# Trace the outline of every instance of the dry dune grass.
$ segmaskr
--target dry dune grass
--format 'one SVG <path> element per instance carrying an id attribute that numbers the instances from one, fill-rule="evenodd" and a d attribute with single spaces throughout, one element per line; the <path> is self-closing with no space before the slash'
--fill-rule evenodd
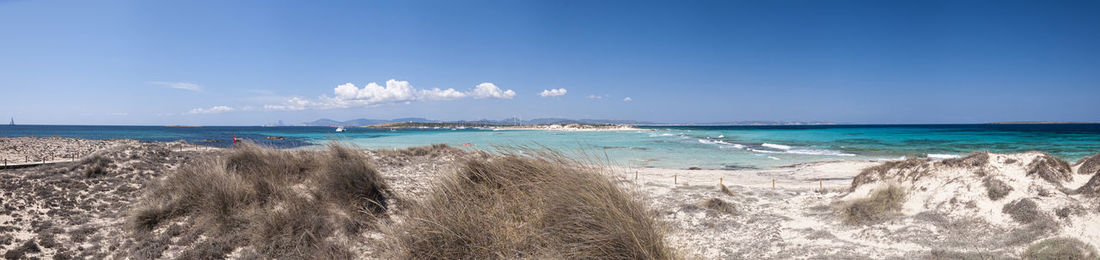
<path id="1" fill-rule="evenodd" d="M 1077 192 L 1090 196 L 1100 196 L 1100 173 L 1093 175 L 1086 184 L 1079 188 L 1078 188 Z"/>
<path id="2" fill-rule="evenodd" d="M 950 167 L 983 167 L 988 165 L 990 156 L 989 152 L 981 151 L 976 151 L 978 152 L 973 152 L 968 155 L 964 157 L 947 159 L 938 162 L 942 165 Z"/>
<path id="3" fill-rule="evenodd" d="M 1006 196 L 1013 191 L 1012 187 L 1003 181 L 993 176 L 988 176 L 983 179 L 983 184 L 986 188 L 988 197 L 992 200 L 998 200 Z"/>
<path id="4" fill-rule="evenodd" d="M 559 154 L 528 150 L 521 152 L 483 158 L 468 159 L 456 172 L 443 178 L 433 189 L 428 198 L 411 207 L 407 220 L 395 230 L 399 254 L 404 258 L 419 259 L 483 259 L 542 258 L 651 259 L 674 259 L 673 251 L 665 244 L 663 233 L 654 214 L 593 167 L 586 167 Z"/>
<path id="5" fill-rule="evenodd" d="M 1026 198 L 1024 198 L 1005 204 L 1002 209 L 1002 213 L 1008 214 L 1012 219 L 1021 223 L 1028 224 L 1040 220 L 1043 216 L 1038 207 L 1038 204 L 1033 200 Z"/>
<path id="6" fill-rule="evenodd" d="M 1079 165 L 1078 174 L 1100 174 L 1100 153 L 1090 156 L 1082 158 L 1075 164 Z"/>
<path id="7" fill-rule="evenodd" d="M 730 215 L 737 215 L 738 213 L 736 206 L 734 204 L 718 198 L 712 198 L 703 202 L 703 207 L 717 212 L 724 213 Z"/>
<path id="8" fill-rule="evenodd" d="M 431 145 L 410 147 L 402 149 L 384 149 L 376 150 L 376 152 L 386 155 L 393 156 L 435 156 L 441 154 L 450 152 L 457 149 L 446 144 L 433 144 Z"/>
<path id="9" fill-rule="evenodd" d="M 902 181 L 905 180 L 917 180 L 924 176 L 928 175 L 931 169 L 927 166 L 928 159 L 919 159 L 913 158 L 911 159 L 896 161 L 890 161 L 864 169 L 858 175 L 854 177 L 849 191 L 854 191 L 861 185 L 886 180 Z"/>
<path id="10" fill-rule="evenodd" d="M 1032 161 L 1027 168 L 1027 176 L 1037 176 L 1049 182 L 1059 185 L 1061 185 L 1065 182 L 1072 181 L 1072 169 L 1068 162 L 1065 161 L 1051 155 L 1044 153 Z"/>
<path id="11" fill-rule="evenodd" d="M 1075 238 L 1051 238 L 1042 241 L 1031 246 L 1024 252 L 1021 258 L 1029 260 L 1052 260 L 1056 259 L 1061 260 L 1077 260 L 1096 259 L 1100 258 L 1100 254 L 1098 254 L 1095 248 Z"/>
<path id="12" fill-rule="evenodd" d="M 131 210 L 129 220 L 136 237 L 152 236 L 151 232 L 169 222 L 180 221 L 189 225 L 191 234 L 183 234 L 184 238 L 201 235 L 207 239 L 193 242 L 191 250 L 183 252 L 183 256 L 203 259 L 221 258 L 238 247 L 249 247 L 264 258 L 346 258 L 349 253 L 342 243 L 341 237 L 353 236 L 362 228 L 371 224 L 377 215 L 386 211 L 390 192 L 380 176 L 360 153 L 338 145 L 331 145 L 328 153 L 268 149 L 246 143 L 229 150 L 225 156 L 207 158 L 184 166 L 161 182 L 154 185 L 150 193 Z M 144 256 L 159 257 L 158 251 Z"/>
<path id="13" fill-rule="evenodd" d="M 854 225 L 874 223 L 884 220 L 895 214 L 901 210 L 906 194 L 904 189 L 895 185 L 889 185 L 874 191 L 869 197 L 854 200 L 847 203 L 840 208 L 841 217 L 846 224 Z"/>

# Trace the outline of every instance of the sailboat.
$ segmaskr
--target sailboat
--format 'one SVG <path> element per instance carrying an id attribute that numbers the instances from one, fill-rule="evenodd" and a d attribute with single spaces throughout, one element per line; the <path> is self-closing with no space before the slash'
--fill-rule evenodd
<path id="1" fill-rule="evenodd" d="M 14 119 L 12 118 L 10 118 L 9 126 L 13 126 L 15 125 L 14 123 Z"/>

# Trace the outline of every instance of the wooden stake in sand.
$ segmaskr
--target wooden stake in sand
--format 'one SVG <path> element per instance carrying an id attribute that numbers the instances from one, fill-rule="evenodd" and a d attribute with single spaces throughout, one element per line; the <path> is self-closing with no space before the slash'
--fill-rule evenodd
<path id="1" fill-rule="evenodd" d="M 720 185 L 724 185 L 723 182 L 723 178 L 720 177 Z"/>
<path id="2" fill-rule="evenodd" d="M 824 191 L 823 186 L 823 180 L 821 179 L 819 179 L 819 189 L 823 191 Z"/>
<path id="3" fill-rule="evenodd" d="M 678 178 L 678 174 L 674 174 L 674 184 L 677 184 L 678 183 L 677 176 Z"/>
<path id="4" fill-rule="evenodd" d="M 636 171 L 634 176 L 634 180 L 637 181 L 638 177 L 638 172 Z"/>
<path id="5" fill-rule="evenodd" d="M 773 177 L 772 186 L 773 191 L 775 188 L 775 180 Z"/>

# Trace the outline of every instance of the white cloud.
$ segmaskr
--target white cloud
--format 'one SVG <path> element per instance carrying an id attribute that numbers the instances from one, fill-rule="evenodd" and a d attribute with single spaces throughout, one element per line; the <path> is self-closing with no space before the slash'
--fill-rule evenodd
<path id="1" fill-rule="evenodd" d="M 263 110 L 288 111 L 297 111 L 306 109 L 311 103 L 310 101 L 300 98 L 296 97 L 292 97 L 280 105 L 265 105 Z"/>
<path id="2" fill-rule="evenodd" d="M 438 88 L 435 88 L 427 90 L 420 90 L 419 95 L 422 99 L 427 100 L 451 100 L 463 98 L 467 97 L 469 95 L 467 93 L 459 92 L 452 88 L 442 90 Z"/>
<path id="3" fill-rule="evenodd" d="M 503 90 L 492 83 L 481 83 L 472 90 L 463 92 L 452 88 L 442 89 L 438 88 L 424 89 L 418 89 L 414 87 L 407 81 L 401 81 L 394 79 L 385 81 L 385 86 L 372 82 L 360 88 L 351 83 L 342 84 L 333 89 L 334 96 L 323 95 L 312 100 L 295 97 L 288 99 L 281 104 L 270 104 L 264 106 L 264 110 L 287 111 L 294 111 L 310 109 L 323 109 L 361 107 L 393 103 L 403 103 L 408 104 L 414 101 L 425 101 L 452 100 L 470 97 L 481 99 L 487 98 L 510 99 L 516 95 L 513 90 Z"/>
<path id="4" fill-rule="evenodd" d="M 603 97 L 604 96 L 593 95 L 589 95 L 585 98 L 592 99 L 602 99 Z"/>
<path id="5" fill-rule="evenodd" d="M 194 83 L 184 82 L 173 82 L 153 81 L 155 82 L 150 82 L 151 84 L 158 85 L 170 88 L 199 92 L 204 90 L 200 85 Z"/>
<path id="6" fill-rule="evenodd" d="M 630 97 L 626 97 L 622 100 L 626 102 L 632 101 L 632 98 Z"/>
<path id="7" fill-rule="evenodd" d="M 551 97 L 562 96 L 566 94 L 567 90 L 563 88 L 558 88 L 560 89 L 555 89 L 543 90 L 539 95 L 543 97 Z"/>
<path id="8" fill-rule="evenodd" d="M 475 98 L 481 99 L 486 98 L 511 99 L 515 96 L 515 92 L 511 90 L 507 90 L 503 91 L 498 87 L 495 84 L 486 82 L 487 83 L 482 83 L 476 86 L 474 90 L 470 94 Z"/>
<path id="9" fill-rule="evenodd" d="M 215 107 L 205 108 L 195 108 L 186 113 L 187 114 L 213 114 L 227 112 L 237 110 L 233 108 L 226 106 L 213 106 Z"/>

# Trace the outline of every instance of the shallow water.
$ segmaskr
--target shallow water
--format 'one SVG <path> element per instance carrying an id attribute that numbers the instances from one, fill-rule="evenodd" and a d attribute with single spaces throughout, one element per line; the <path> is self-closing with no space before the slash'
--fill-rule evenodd
<path id="1" fill-rule="evenodd" d="M 441 143 L 459 147 L 490 149 L 495 145 L 516 145 L 543 146 L 567 152 L 582 150 L 590 156 L 608 160 L 615 164 L 634 167 L 684 168 L 694 166 L 717 169 L 761 168 L 815 161 L 862 159 L 897 159 L 906 156 L 953 157 L 979 150 L 1005 153 L 1036 150 L 1050 153 L 1071 161 L 1100 151 L 1100 124 L 1067 124 L 1063 125 L 852 125 L 830 126 L 704 126 L 646 127 L 636 131 L 572 132 L 557 131 L 468 129 L 408 129 L 396 130 L 361 128 L 349 128 L 343 133 L 335 133 L 331 127 L 173 127 L 151 126 L 0 126 L 0 137 L 33 136 L 57 136 L 96 139 L 128 138 L 146 141 L 168 141 L 183 140 L 193 143 L 217 146 L 228 146 L 234 136 L 253 140 L 267 145 L 285 148 L 303 147 L 307 149 L 334 140 L 340 140 L 366 148 L 396 148 Z M 268 136 L 280 136 L 287 140 L 267 140 Z"/>

